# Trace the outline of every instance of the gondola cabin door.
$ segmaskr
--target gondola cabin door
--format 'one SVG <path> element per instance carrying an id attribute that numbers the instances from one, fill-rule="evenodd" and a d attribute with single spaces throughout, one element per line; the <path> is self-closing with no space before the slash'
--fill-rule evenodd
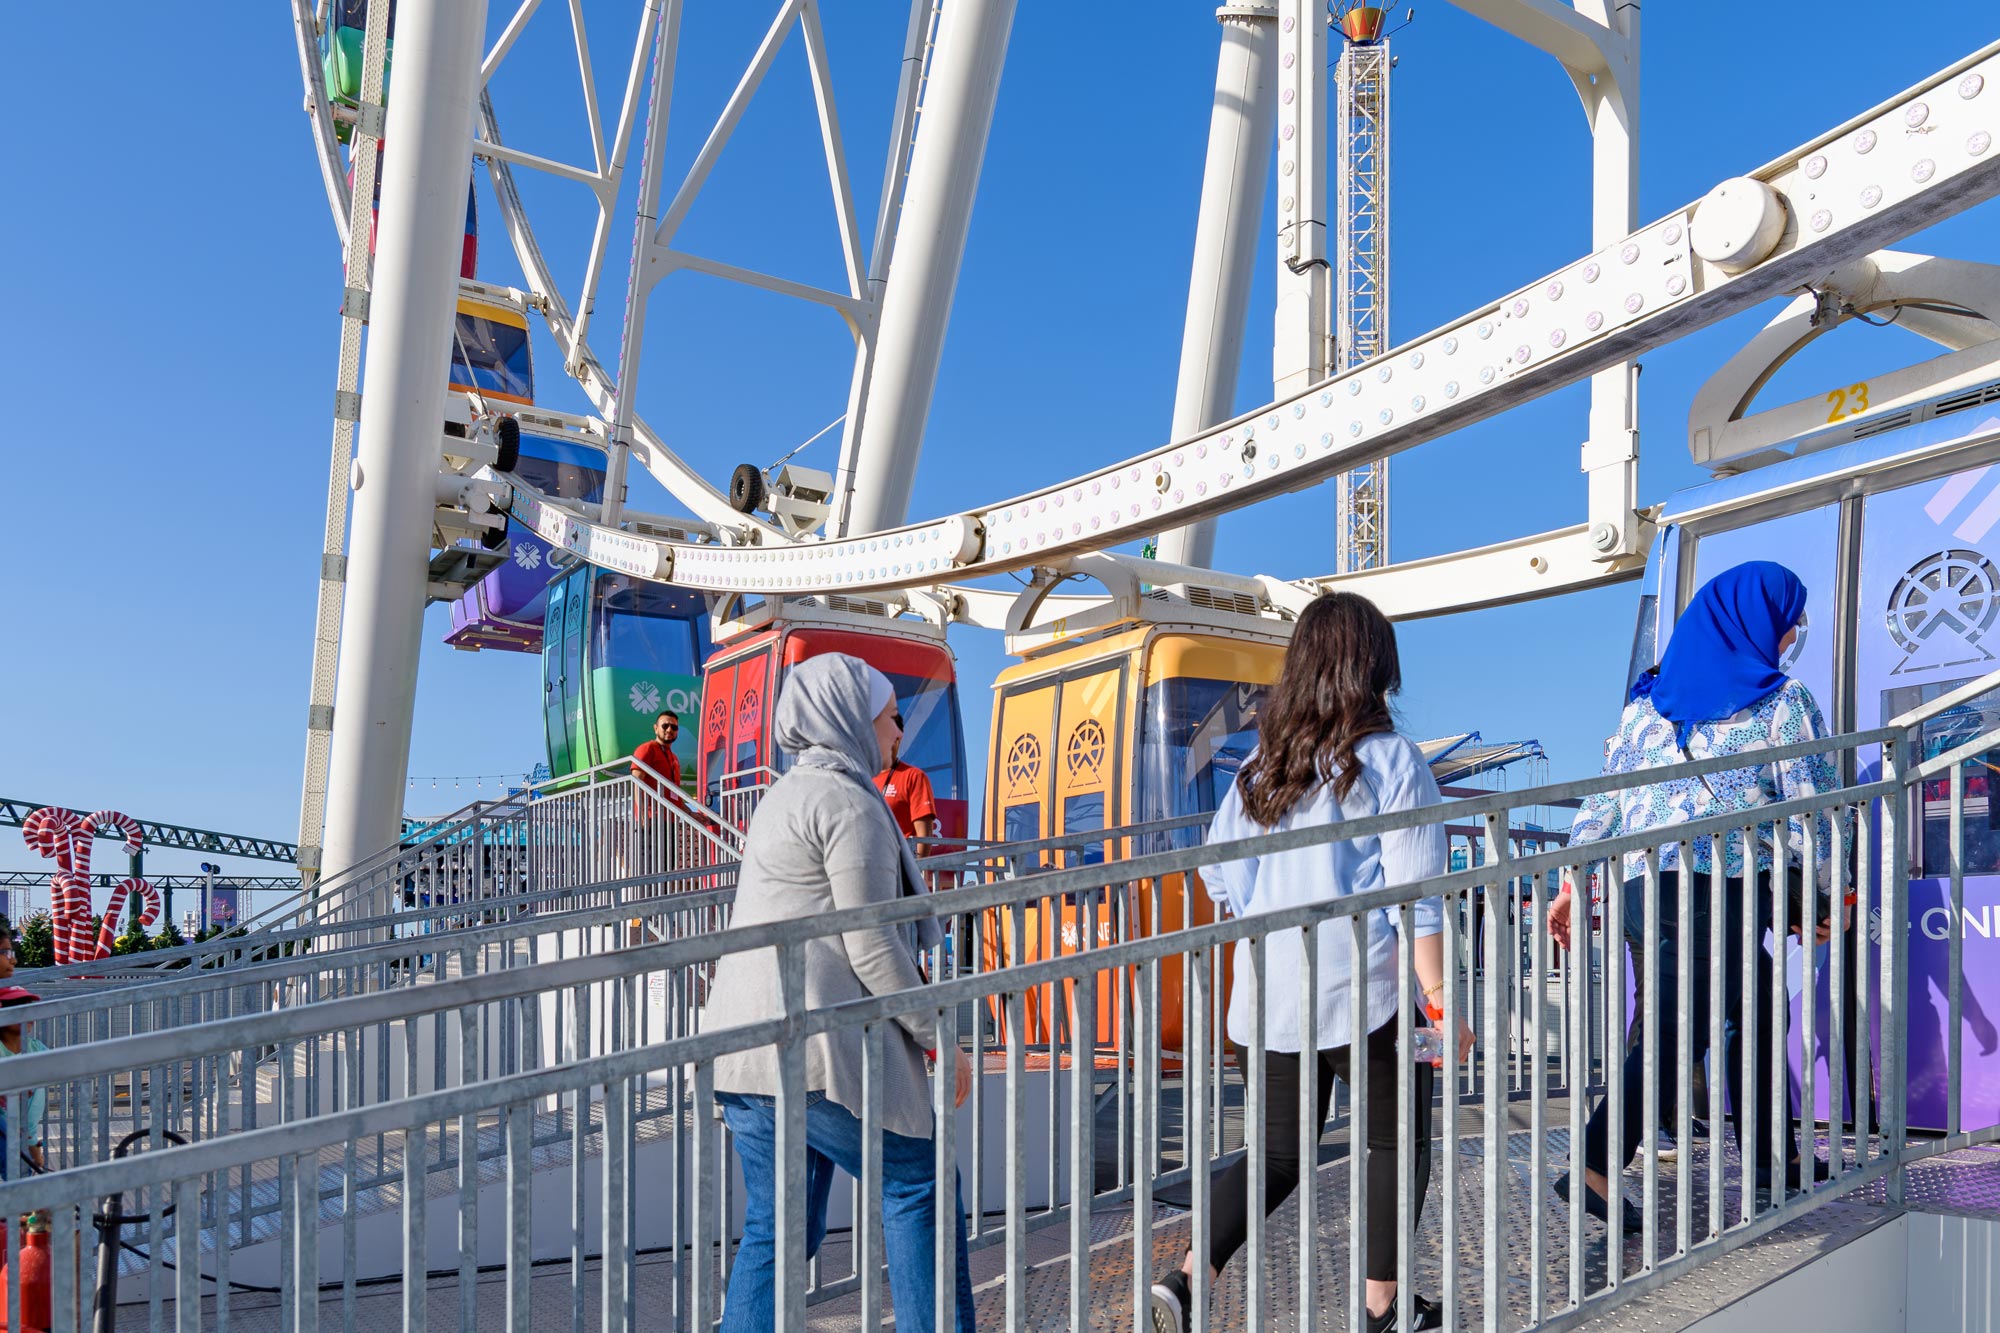
<path id="1" fill-rule="evenodd" d="M 767 736 L 773 667 L 781 637 L 775 633 L 754 638 L 747 648 L 730 650 L 709 665 L 704 676 L 700 730 L 700 777 L 703 799 L 740 827 L 746 824 L 758 791 L 770 781 L 770 773 L 758 771 L 775 767 Z"/>
<path id="2" fill-rule="evenodd" d="M 1076 667 L 1000 687 L 995 730 L 996 767 L 989 780 L 996 817 L 988 824 L 1009 842 L 1097 832 L 1126 822 L 1128 696 L 1131 666 L 1129 654 L 1122 652 Z M 1031 902 L 1022 909 L 1021 962 L 1110 943 L 1128 935 L 1133 905 L 1125 895 L 1111 895 L 1090 908 L 1077 903 Z M 1027 995 L 1025 1041 L 1038 1046 L 1066 1038 L 1071 986 L 1065 985 L 1060 1001 L 1051 987 Z M 1124 972 L 1099 972 L 1095 1045 L 1116 1044 L 1124 1005 L 1116 1002 Z M 997 967 L 1014 960 L 1013 923 L 1005 913 L 994 912 L 982 923 L 984 966 Z M 1099 864 L 1118 852 L 1101 841 L 1046 854 L 1039 865 L 1050 869 Z"/>

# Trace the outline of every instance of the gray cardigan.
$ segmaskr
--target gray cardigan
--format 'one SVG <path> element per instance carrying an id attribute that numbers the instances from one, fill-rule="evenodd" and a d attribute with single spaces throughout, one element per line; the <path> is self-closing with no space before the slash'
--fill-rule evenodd
<path id="1" fill-rule="evenodd" d="M 848 773 L 825 767 L 797 766 L 776 781 L 751 818 L 732 920 L 735 927 L 822 915 L 834 910 L 893 900 L 901 891 L 907 850 L 874 789 Z M 911 940 L 903 929 L 872 928 L 829 935 L 804 945 L 804 998 L 808 1011 L 871 995 L 922 987 Z M 885 1129 L 907 1137 L 930 1138 L 934 1125 L 923 1052 L 936 1048 L 935 1020 L 929 1011 L 900 1015 L 884 1039 L 883 1099 Z M 776 949 L 727 953 L 718 964 L 700 1022 L 704 1031 L 781 1017 Z M 806 1042 L 806 1088 L 862 1116 L 862 1029 L 857 1025 L 812 1037 Z M 764 1047 L 716 1059 L 715 1088 L 721 1091 L 775 1096 L 778 1086 L 777 1050 Z"/>

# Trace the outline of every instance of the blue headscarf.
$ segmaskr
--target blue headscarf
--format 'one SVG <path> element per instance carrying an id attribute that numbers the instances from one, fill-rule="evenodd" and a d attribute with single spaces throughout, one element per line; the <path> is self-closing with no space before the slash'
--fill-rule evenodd
<path id="1" fill-rule="evenodd" d="M 1649 697 L 1661 716 L 1676 724 L 1677 740 L 1685 749 L 1692 724 L 1725 719 L 1776 691 L 1787 679 L 1779 667 L 1779 642 L 1803 615 L 1807 598 L 1805 586 L 1791 570 L 1771 561 L 1751 561 L 1727 569 L 1700 587 L 1676 623 L 1669 644 L 1656 670 L 1641 676 L 1631 689 L 1630 698 Z"/>

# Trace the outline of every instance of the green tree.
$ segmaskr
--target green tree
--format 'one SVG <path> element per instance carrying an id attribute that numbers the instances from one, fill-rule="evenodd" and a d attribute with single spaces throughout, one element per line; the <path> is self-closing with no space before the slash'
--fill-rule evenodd
<path id="1" fill-rule="evenodd" d="M 17 962 L 22 968 L 45 967 L 53 964 L 53 922 L 49 911 L 38 911 L 29 915 L 24 921 L 17 946 Z"/>

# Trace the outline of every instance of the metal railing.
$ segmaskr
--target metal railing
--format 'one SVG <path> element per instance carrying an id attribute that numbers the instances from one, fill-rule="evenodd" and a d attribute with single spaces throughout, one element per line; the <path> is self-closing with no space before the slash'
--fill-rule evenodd
<path id="1" fill-rule="evenodd" d="M 225 936 L 173 949 L 35 970 L 35 984 L 52 991 L 75 979 L 92 984 L 156 976 L 165 969 L 226 967 L 249 956 L 246 943 L 281 934 L 293 948 L 332 947 L 379 938 L 380 919 L 398 911 L 436 906 L 497 903 L 559 888 L 589 888 L 609 880 L 644 878 L 692 867 L 727 867 L 741 858 L 741 833 L 716 813 L 670 788 L 662 776 L 636 781 L 625 759 L 544 783 L 448 815 L 373 857 L 261 912 Z"/>
<path id="2" fill-rule="evenodd" d="M 728 1137 L 716 1124 L 715 1058 L 767 1047 L 780 1065 L 778 1326 L 801 1328 L 809 1301 L 854 1296 L 869 1327 L 884 1310 L 879 1188 L 884 1060 L 900 1014 L 930 1014 L 942 1049 L 966 1051 L 981 1071 L 965 1110 L 951 1111 L 950 1060 L 932 1078 L 940 1215 L 956 1214 L 954 1163 L 970 1155 L 973 1245 L 998 1267 L 985 1313 L 1015 1329 L 1051 1283 L 1072 1326 L 1143 1316 L 1147 1282 L 1184 1248 L 1208 1249 L 1215 1166 L 1236 1153 L 1267 1166 L 1273 1146 L 1268 1054 L 1254 1041 L 1230 1060 L 1220 1042 L 1224 996 L 1241 998 L 1253 1028 L 1270 1005 L 1273 958 L 1297 958 L 1299 996 L 1315 993 L 1319 938 L 1368 944 L 1382 916 L 1394 920 L 1394 1013 L 1373 1015 L 1359 987 L 1347 1033 L 1317 1033 L 1315 1004 L 1299 1006 L 1305 1046 L 1361 1044 L 1383 1019 L 1407 1053 L 1418 1024 L 1410 927 L 1419 900 L 1441 901 L 1444 1028 L 1467 1016 L 1480 1033 L 1473 1064 L 1441 1072 L 1438 1280 L 1448 1323 L 1562 1329 L 1877 1180 L 1899 1204 L 1905 1163 L 1924 1152 L 2000 1137 L 1989 1125 L 1913 1145 L 1905 1130 L 1909 788 L 2000 742 L 1992 732 L 1918 765 L 1907 762 L 1926 720 L 2000 684 L 1999 672 L 1877 730 L 1760 752 L 1761 763 L 1846 751 L 1875 778 L 1758 810 L 1520 855 L 1505 834 L 1510 810 L 1621 789 L 1603 777 L 1222 844 L 1168 849 L 798 920 L 724 930 L 248 1018 L 0 1061 L 0 1100 L 8 1114 L 31 1088 L 62 1095 L 143 1066 L 159 1072 L 131 1095 L 151 1150 L 0 1185 L 0 1216 L 50 1210 L 57 1328 L 75 1328 L 80 1219 L 104 1196 L 125 1195 L 153 1220 L 142 1269 L 156 1311 L 171 1303 L 179 1327 L 228 1326 L 227 1255 L 274 1286 L 287 1324 L 326 1295 L 354 1328 L 363 1263 L 356 1227 L 371 1212 L 400 1219 L 399 1273 L 428 1273 L 431 1239 L 456 1225 L 459 1325 L 492 1313 L 525 1330 L 535 1283 L 559 1287 L 576 1328 L 709 1327 L 725 1289 L 737 1229 Z M 1827 851 L 1835 903 L 1855 892 L 1860 916 L 1832 913 L 1825 959 L 1804 950 L 1805 994 L 1828 997 L 1801 1010 L 1800 1115 L 1780 1128 L 1808 1161 L 1825 1147 L 1828 1178 L 1758 1182 L 1755 1155 L 1729 1149 L 1722 1088 L 1729 1065 L 1787 1106 L 1785 1060 L 1758 1061 L 1753 1040 L 1710 1062 L 1706 1148 L 1697 1153 L 1691 1043 L 1663 1043 L 1694 1009 L 1697 956 L 1735 964 L 1706 969 L 1708 1047 L 1724 1053 L 1727 1002 L 1768 998 L 1743 1024 L 1789 1048 L 1785 987 L 1764 980 L 1762 921 L 1727 909 L 1747 896 L 1710 873 L 1668 902 L 1660 855 L 1715 836 L 1745 846 L 1783 824 Z M 1276 1300 L 1310 1321 L 1327 1287 L 1360 1325 L 1370 1192 L 1336 1185 L 1366 1177 L 1370 1151 L 1355 1111 L 1376 1097 L 1361 1061 L 1329 1128 L 1346 1167 L 1302 1172 L 1294 1221 L 1253 1219 L 1222 1293 L 1255 1329 Z M 353 1100 L 361 1079 L 336 1073 L 331 1109 L 222 1133 L 173 1113 L 179 1071 L 235 1046 L 311 1042 L 381 1024 L 403 1033 L 397 1052 L 410 1068 L 442 1029 L 451 1080 L 417 1096 Z M 1222 862 L 1468 819 L 1490 831 L 1487 863 L 1424 881 L 1238 919 L 1197 923 L 1193 878 Z M 815 939 L 928 918 L 950 926 L 925 988 L 698 1032 L 692 1022 L 709 966 L 737 950 L 775 949 L 782 994 L 801 994 L 805 952 Z M 856 1225 L 808 1263 L 799 1218 L 806 1040 L 855 1029 L 864 1037 L 863 1177 L 849 1197 Z M 1580 1156 L 1591 1098 L 1600 1096 L 1608 1139 L 1618 1144 L 1672 1078 L 1665 1116 L 1682 1156 L 1669 1170 L 1648 1133 L 1638 1160 L 1642 1226 L 1631 1242 L 1605 1244 L 1576 1188 L 1564 1210 L 1543 1206 L 1554 1165 Z M 526 1032 L 507 1010 L 563 1000 L 568 1019 L 625 1034 L 605 1055 L 573 1041 L 540 1068 L 479 1065 L 476 1052 Z M 1626 855 L 1639 857 L 1640 957 L 1675 941 L 1671 991 L 1651 965 L 1637 984 L 1639 1104 L 1624 1095 Z M 1396 1064 L 1396 1234 L 1408 1236 L 1430 1201 L 1412 1187 L 1419 1072 L 1407 1056 Z M 1549 902 L 1560 882 L 1603 885 L 1602 913 L 1577 909 L 1575 954 L 1550 951 Z M 642 1256 L 669 1266 L 671 1278 L 637 1321 Z M 1745 767 L 1719 758 L 1647 772 L 1655 782 Z M 424 1326 L 425 1283 L 400 1282 L 405 1327 Z M 339 1271 L 322 1287 L 320 1228 L 340 1227 Z M 1105 1233 L 1130 1254 L 1126 1283 L 1107 1289 L 1106 1250 Z M 1404 1243 L 1395 1260 L 1403 1293 L 1432 1259 Z M 1030 1236 L 1053 1227 L 1066 1251 L 1028 1265 Z M 1195 1328 L 1210 1327 L 1207 1268 L 1195 1264 Z M 1320 1160 L 1320 1128 L 1297 1116 L 1301 1160 Z M 1326 1254 L 1319 1223 L 1345 1220 L 1345 1255 Z M 1789 936 L 1787 894 L 1770 894 L 1772 939 Z M 1869 912 L 1880 912 L 1879 968 L 1860 947 Z M 531 1189 L 537 1170 L 567 1170 L 566 1192 Z M 939 1246 L 939 1305 L 952 1302 L 948 1247 Z M 165 1146 L 169 1123 L 196 1124 L 187 1146 Z M 1952 780 L 1951 818 L 1963 823 L 1963 779 Z M 1962 1069 L 1954 1040 L 1948 1070 L 1954 1107 Z M 1310 1106 L 1317 1076 L 1307 1061 L 1298 1096 Z M 1953 905 L 1963 902 L 1962 856 L 1954 856 Z M 372 1175 L 346 1167 L 369 1152 L 383 1166 Z M 1866 1033 L 1880 1021 L 1879 1069 Z M 1525 1252 L 1508 1244 L 1526 1218 Z"/>

